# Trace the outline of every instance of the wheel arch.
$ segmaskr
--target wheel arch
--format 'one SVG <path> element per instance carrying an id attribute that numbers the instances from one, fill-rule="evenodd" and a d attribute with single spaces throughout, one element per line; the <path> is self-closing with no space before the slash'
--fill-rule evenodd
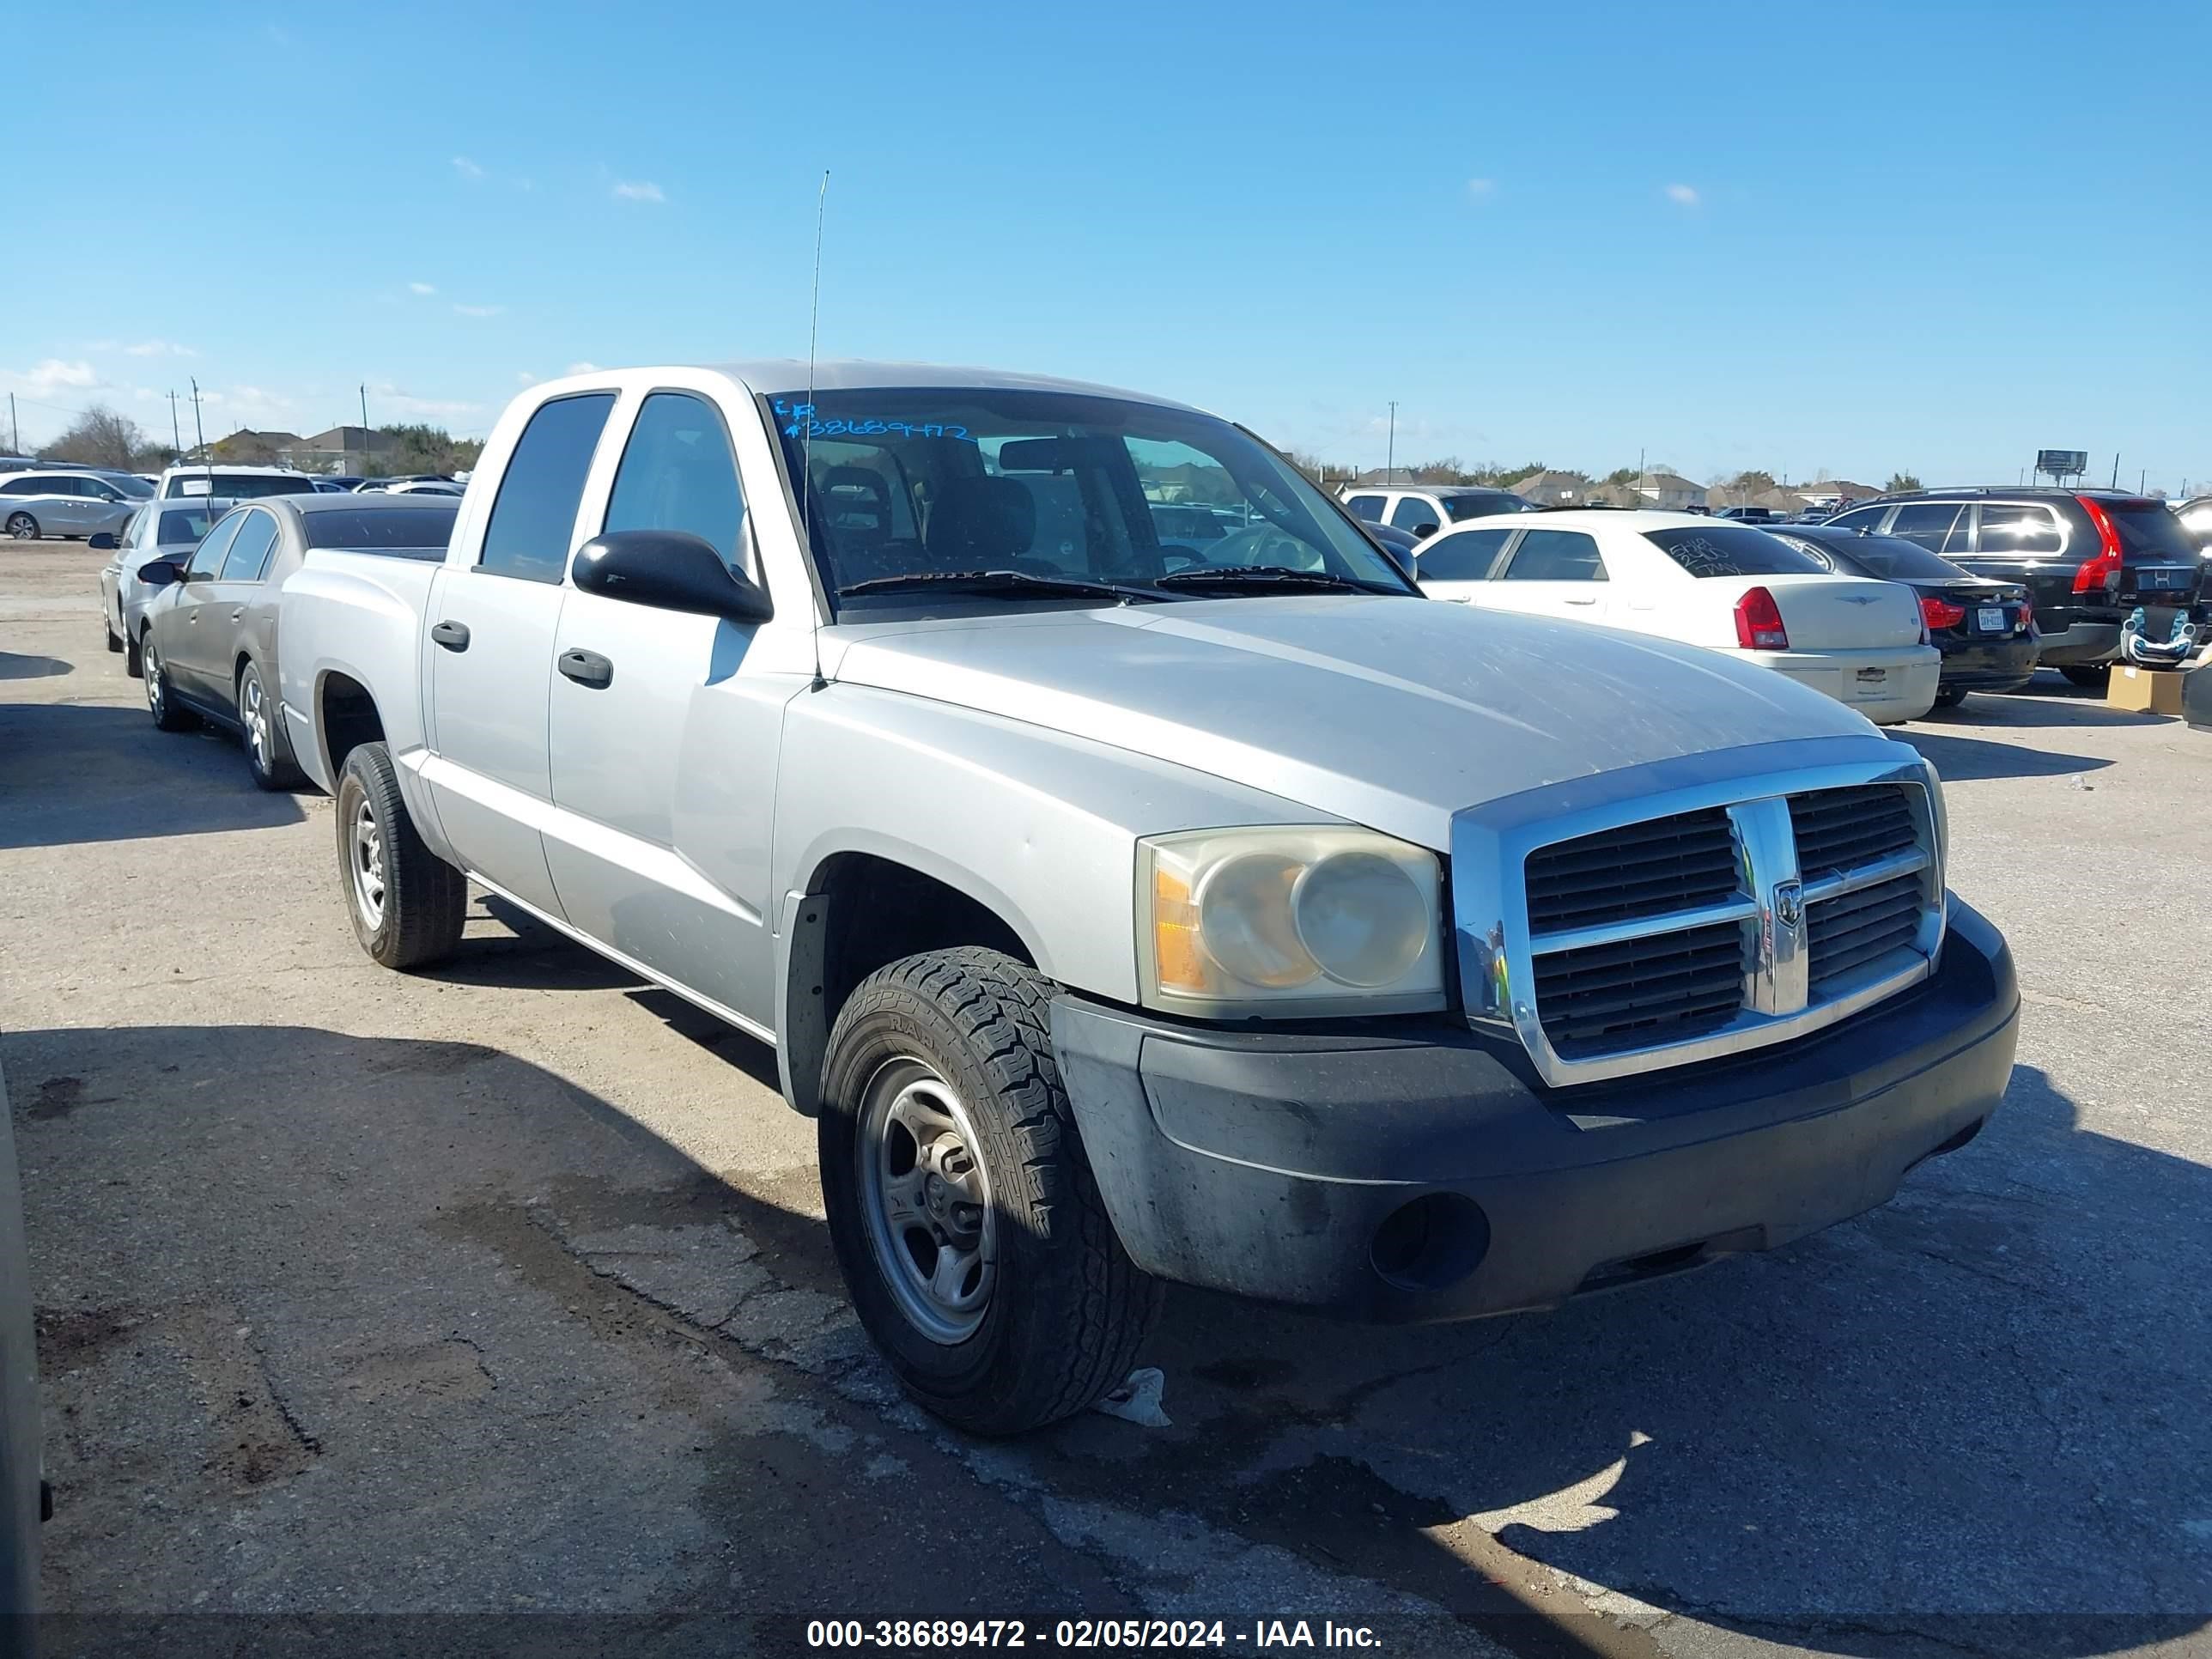
<path id="1" fill-rule="evenodd" d="M 787 1103 L 805 1115 L 816 1115 L 830 1034 L 850 993 L 866 975 L 896 960 L 926 951 L 970 945 L 996 950 L 1051 977 L 1051 968 L 1036 925 L 1006 894 L 981 876 L 921 848 L 872 838 L 866 843 L 823 851 L 785 901 L 781 932 L 785 942 L 776 1010 L 780 1079 Z"/>

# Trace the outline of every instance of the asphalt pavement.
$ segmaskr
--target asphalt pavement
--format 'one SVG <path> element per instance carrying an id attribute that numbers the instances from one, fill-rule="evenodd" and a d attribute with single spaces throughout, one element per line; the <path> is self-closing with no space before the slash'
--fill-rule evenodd
<path id="1" fill-rule="evenodd" d="M 1726 1659 L 1784 1649 L 1851 1656 L 2212 1654 L 2211 1117 L 2212 737 L 2048 683 L 1901 729 L 1949 779 L 1954 885 L 2008 932 L 2027 997 L 2019 1066 L 2004 1109 L 1965 1151 L 1922 1167 L 1892 1206 L 1784 1250 L 1536 1315 L 1444 1328 L 1369 1331 L 1179 1291 L 1144 1360 L 1164 1372 L 1164 1428 L 1095 1413 L 1013 1444 L 964 1440 L 900 1401 L 856 1330 L 823 1235 L 811 1126 L 781 1105 L 769 1050 L 477 895 L 459 959 L 422 976 L 383 972 L 357 951 L 341 908 L 329 801 L 258 792 L 229 741 L 158 733 L 100 633 L 89 551 L 0 542 L 0 1049 L 24 1171 L 56 1516 L 45 1532 L 52 1650 L 297 1651 L 465 1651 L 784 1652 L 815 1619 L 1223 1619 L 1226 1650 L 1262 1650 L 1263 1619 L 1370 1627 L 1396 1652 Z"/>

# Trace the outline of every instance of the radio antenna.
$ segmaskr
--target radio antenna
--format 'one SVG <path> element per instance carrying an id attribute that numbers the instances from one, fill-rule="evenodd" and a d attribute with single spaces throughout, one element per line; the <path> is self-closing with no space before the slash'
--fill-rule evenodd
<path id="1" fill-rule="evenodd" d="M 810 304 L 810 337 L 805 406 L 799 417 L 802 449 L 801 483 L 802 531 L 805 556 L 811 560 L 814 556 L 811 531 L 811 507 L 814 491 L 811 467 L 811 437 L 815 421 L 813 407 L 814 398 L 823 234 L 830 170 L 825 168 L 817 195 L 817 237 Z M 814 631 L 814 689 L 820 690 L 827 684 L 822 674 L 817 624 Z"/>

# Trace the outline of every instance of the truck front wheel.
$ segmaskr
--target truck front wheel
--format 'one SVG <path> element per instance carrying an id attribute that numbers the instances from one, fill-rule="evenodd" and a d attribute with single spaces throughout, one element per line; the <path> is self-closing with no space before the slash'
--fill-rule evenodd
<path id="1" fill-rule="evenodd" d="M 821 1172 L 832 1240 L 858 1316 L 905 1389 L 926 1408 L 961 1428 L 986 1436 L 1018 1433 L 1079 1412 L 1123 1380 L 1158 1314 L 1163 1287 L 1129 1261 L 1103 1207 L 1057 1069 L 1048 1033 L 1048 981 L 1000 951 L 965 947 L 909 957 L 873 973 L 854 991 L 837 1019 L 826 1054 L 818 1129 Z"/>
<path id="2" fill-rule="evenodd" d="M 337 791 L 336 817 L 340 878 L 355 930 L 363 949 L 380 964 L 401 970 L 428 964 L 450 954 L 460 940 L 467 902 L 465 876 L 426 848 L 406 811 L 387 745 L 381 741 L 358 744 L 348 754 Z"/>

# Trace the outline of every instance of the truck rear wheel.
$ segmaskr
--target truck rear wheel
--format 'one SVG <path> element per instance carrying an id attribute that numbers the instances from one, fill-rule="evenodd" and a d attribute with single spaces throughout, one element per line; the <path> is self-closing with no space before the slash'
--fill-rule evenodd
<path id="1" fill-rule="evenodd" d="M 466 878 L 426 848 L 408 814 L 386 744 L 381 741 L 358 744 L 348 755 L 337 790 L 336 815 L 340 879 L 358 940 L 370 957 L 383 966 L 401 970 L 429 964 L 450 954 L 460 940 L 467 903 Z"/>
<path id="2" fill-rule="evenodd" d="M 986 1436 L 1019 1433 L 1081 1411 L 1123 1380 L 1159 1312 L 1164 1287 L 1130 1262 L 1103 1208 L 1060 1078 L 1048 1028 L 1048 981 L 999 951 L 968 946 L 906 957 L 868 976 L 845 1003 L 828 1045 L 818 1129 L 821 1172 L 833 1243 L 858 1316 L 909 1395 L 957 1427 Z"/>

